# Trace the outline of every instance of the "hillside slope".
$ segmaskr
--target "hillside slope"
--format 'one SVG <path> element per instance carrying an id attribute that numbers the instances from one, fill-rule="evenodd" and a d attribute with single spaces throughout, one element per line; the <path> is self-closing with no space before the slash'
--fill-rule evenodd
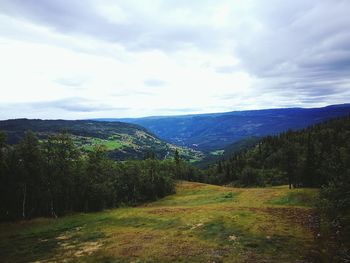
<path id="1" fill-rule="evenodd" d="M 49 135 L 61 132 L 66 132 L 71 135 L 75 143 L 85 151 L 89 151 L 93 146 L 98 144 L 105 145 L 111 158 L 118 160 L 135 159 L 142 159 L 147 154 L 153 152 L 157 158 L 162 159 L 166 157 L 171 157 L 177 148 L 182 158 L 189 160 L 199 160 L 202 156 L 200 152 L 185 148 L 181 148 L 165 142 L 139 125 L 120 122 L 104 122 L 81 120 L 47 120 L 16 119 L 12 120 L 0 121 L 0 131 L 6 131 L 8 143 L 13 144 L 19 141 L 26 130 L 33 130 L 41 140 L 45 140 Z"/>
<path id="2" fill-rule="evenodd" d="M 122 208 L 96 213 L 75 215 L 57 219 L 39 219 L 19 224 L 0 224 L 0 257 L 3 262 L 111 262 L 317 262 L 312 260 L 320 253 L 327 253 L 328 247 L 322 247 L 322 244 L 314 239 L 318 226 L 312 205 L 318 194 L 317 189 L 299 189 L 289 190 L 285 187 L 240 189 L 193 183 L 182 182 L 178 185 L 176 194 L 144 206 L 132 208 Z M 286 198 L 293 192 L 294 199 Z"/>
<path id="3" fill-rule="evenodd" d="M 138 124 L 148 129 L 159 137 L 171 143 L 178 145 L 206 151 L 221 149 L 230 144 L 248 137 L 259 137 L 276 134 L 291 129 L 299 129 L 331 118 L 343 116 L 350 113 L 350 104 L 337 105 L 320 108 L 311 108 L 307 109 L 299 108 L 274 109 L 264 110 L 239 111 L 223 113 L 193 115 L 177 116 L 150 117 L 131 119 L 120 119 L 123 121 Z M 99 119 L 102 120 L 114 120 L 112 119 Z"/>
<path id="4" fill-rule="evenodd" d="M 346 178 L 350 168 L 350 115 L 345 117 L 330 120 L 296 131 L 290 131 L 282 133 L 276 136 L 268 136 L 257 142 L 252 141 L 250 148 L 226 157 L 226 161 L 221 161 L 207 173 L 220 181 L 215 183 L 232 183 L 244 185 L 274 185 L 290 183 L 291 185 L 298 186 L 319 187 L 326 184 L 331 181 L 341 181 L 340 176 Z"/>

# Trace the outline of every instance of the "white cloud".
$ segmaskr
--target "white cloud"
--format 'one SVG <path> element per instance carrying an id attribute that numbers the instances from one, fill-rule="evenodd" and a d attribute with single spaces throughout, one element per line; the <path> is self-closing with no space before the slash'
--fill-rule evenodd
<path id="1" fill-rule="evenodd" d="M 170 1 L 97 1 L 91 0 L 84 2 L 60 0 L 43 0 L 39 6 L 34 0 L 0 0 L 0 92 L 1 118 L 26 117 L 57 118 L 121 117 L 208 112 L 294 106 L 318 106 L 345 102 L 350 93 L 350 35 L 348 27 L 350 19 L 345 13 L 350 7 L 349 1 L 299 1 L 289 3 L 272 0 L 265 2 L 255 0 L 237 1 Z M 44 111 L 39 105 L 51 105 Z M 58 107 L 52 107 L 52 103 L 58 103 Z M 80 105 L 72 107 L 75 102 Z"/>

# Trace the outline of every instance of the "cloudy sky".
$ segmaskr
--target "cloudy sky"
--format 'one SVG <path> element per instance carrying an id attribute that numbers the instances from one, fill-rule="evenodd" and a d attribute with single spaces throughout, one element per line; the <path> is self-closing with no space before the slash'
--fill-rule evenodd
<path id="1" fill-rule="evenodd" d="M 271 0 L 123 0 L 0 0 L 0 119 L 24 117 L 31 118 L 61 118 L 74 119 L 96 117 L 132 117 L 152 115 L 167 115 L 283 107 L 311 107 L 350 102 L 350 0 L 295 0 L 291 1 Z"/>

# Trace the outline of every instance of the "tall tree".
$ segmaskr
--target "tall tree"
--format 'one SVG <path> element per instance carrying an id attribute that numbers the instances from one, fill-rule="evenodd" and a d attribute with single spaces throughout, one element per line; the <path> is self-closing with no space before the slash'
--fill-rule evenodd
<path id="1" fill-rule="evenodd" d="M 36 200 L 40 193 L 35 193 L 34 189 L 40 182 L 40 178 L 42 174 L 42 157 L 41 150 L 39 146 L 39 141 L 35 134 L 31 131 L 27 131 L 24 135 L 18 146 L 20 175 L 20 180 L 22 187 L 22 217 L 26 219 L 28 209 L 29 207 L 31 212 L 34 212 L 35 208 Z"/>
<path id="2" fill-rule="evenodd" d="M 7 192 L 9 187 L 8 182 L 9 180 L 8 175 L 8 171 L 7 156 L 7 146 L 5 142 L 6 142 L 6 135 L 5 133 L 0 131 L 0 200 L 3 200 L 4 202 L 0 207 L 0 217 L 1 219 L 1 215 L 6 213 L 7 207 Z"/>
<path id="3" fill-rule="evenodd" d="M 44 145 L 46 169 L 47 173 L 46 182 L 50 203 L 50 215 L 57 218 L 57 213 L 62 213 L 66 210 L 72 210 L 72 202 L 70 201 L 72 193 L 72 175 L 75 163 L 79 157 L 78 151 L 69 135 L 65 133 L 55 135 L 51 135 Z"/>
<path id="4" fill-rule="evenodd" d="M 174 155 L 174 160 L 177 166 L 178 164 L 179 166 L 179 164 L 181 160 L 178 150 L 179 149 L 176 149 Z"/>

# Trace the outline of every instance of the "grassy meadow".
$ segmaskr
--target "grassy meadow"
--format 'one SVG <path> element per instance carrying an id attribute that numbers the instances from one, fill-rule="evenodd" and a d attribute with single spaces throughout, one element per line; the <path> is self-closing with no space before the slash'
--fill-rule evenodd
<path id="1" fill-rule="evenodd" d="M 308 259 L 318 252 L 316 241 L 317 231 L 313 207 L 318 191 L 314 189 L 301 189 L 289 190 L 286 186 L 267 188 L 249 188 L 241 189 L 186 182 L 180 182 L 177 186 L 177 193 L 155 202 L 136 207 L 119 208 L 96 213 L 76 214 L 57 219 L 49 219 L 41 218 L 26 222 L 0 224 L 0 258 L 2 262 L 170 262 L 309 262 Z"/>

